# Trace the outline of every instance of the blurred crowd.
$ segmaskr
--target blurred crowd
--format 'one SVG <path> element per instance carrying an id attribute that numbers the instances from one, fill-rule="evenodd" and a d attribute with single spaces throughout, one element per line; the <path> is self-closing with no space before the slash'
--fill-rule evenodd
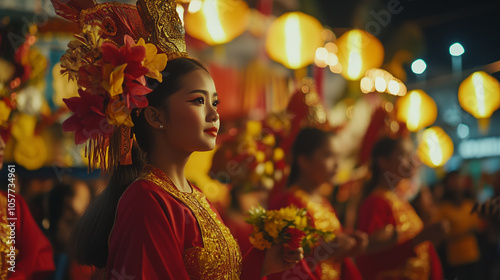
<path id="1" fill-rule="evenodd" d="M 443 271 L 444 279 L 500 279 L 500 227 L 497 204 L 489 198 L 500 196 L 500 170 L 492 174 L 483 173 L 477 182 L 468 174 L 457 170 L 447 172 L 439 182 L 428 186 L 419 184 L 417 195 L 411 196 L 409 212 L 416 211 L 422 222 L 421 233 L 412 239 L 422 238 L 417 243 L 430 240 L 436 249 Z M 384 182 L 392 182 L 382 174 L 406 164 L 400 160 L 406 157 L 405 144 L 401 144 L 392 150 L 380 146 L 373 148 L 381 151 L 371 159 L 378 162 L 378 167 L 341 185 L 336 185 L 335 180 L 328 182 L 329 178 L 335 175 L 338 164 L 334 154 L 335 146 L 325 147 L 321 142 L 313 143 L 309 139 L 307 145 L 298 150 L 296 166 L 300 171 L 292 170 L 298 177 L 288 179 L 288 184 L 280 190 L 299 190 L 312 201 L 326 201 L 341 223 L 337 230 L 346 234 L 342 245 L 347 248 L 339 258 L 351 258 L 361 271 L 366 271 L 362 253 L 352 250 L 365 250 L 365 256 L 378 256 L 366 254 L 370 250 L 381 252 L 401 242 L 390 243 L 391 233 L 381 234 L 374 221 L 380 221 L 380 225 L 384 224 L 377 201 L 371 198 Z M 91 279 L 93 268 L 79 265 L 71 256 L 71 232 L 93 199 L 100 193 L 106 184 L 106 177 L 92 176 L 76 178 L 69 173 L 61 177 L 50 176 L 52 170 L 44 170 L 48 172 L 28 176 L 26 172 L 16 179 L 16 192 L 24 198 L 37 225 L 52 245 L 55 271 L 49 279 Z M 275 188 L 258 187 L 250 188 L 237 186 L 242 182 L 233 181 L 228 184 L 231 202 L 224 208 L 219 209 L 222 217 L 239 242 L 242 252 L 252 248 L 248 238 L 252 232 L 252 227 L 245 223 L 246 213 L 253 207 L 259 205 L 277 209 L 286 201 Z M 398 180 L 396 187 L 390 186 L 389 190 L 401 198 L 405 197 L 405 185 Z M 324 152 L 319 159 L 308 158 L 317 150 Z M 306 187 L 316 184 L 318 188 L 314 191 Z M 1 177 L 6 178 L 5 165 Z M 376 209 L 370 209 L 372 199 Z M 303 154 L 305 159 L 300 159 L 299 154 Z M 310 151 L 303 150 L 309 145 Z M 6 186 L 2 183 L 4 191 Z"/>

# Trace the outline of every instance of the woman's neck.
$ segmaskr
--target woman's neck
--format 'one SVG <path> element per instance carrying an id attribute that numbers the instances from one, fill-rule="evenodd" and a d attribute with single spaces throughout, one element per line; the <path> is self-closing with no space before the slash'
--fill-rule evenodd
<path id="1" fill-rule="evenodd" d="M 380 188 L 378 189 L 393 191 L 396 187 L 398 184 L 400 180 L 398 180 L 395 178 L 385 178 L 385 176 L 381 176 L 383 177 L 380 177 L 378 181 L 377 180 L 376 188 Z"/>
<path id="2" fill-rule="evenodd" d="M 306 176 L 300 176 L 297 180 L 294 185 L 298 186 L 299 188 L 303 190 L 310 195 L 318 194 L 321 184 L 316 183 L 312 180 Z"/>
<path id="3" fill-rule="evenodd" d="M 185 177 L 185 167 L 189 159 L 191 153 L 182 152 L 178 150 L 174 149 L 170 149 L 163 147 L 162 149 L 158 149 L 149 155 L 147 160 L 148 164 L 155 166 L 161 170 L 171 179 L 173 184 L 182 192 L 192 192 L 191 186 L 190 186 Z"/>

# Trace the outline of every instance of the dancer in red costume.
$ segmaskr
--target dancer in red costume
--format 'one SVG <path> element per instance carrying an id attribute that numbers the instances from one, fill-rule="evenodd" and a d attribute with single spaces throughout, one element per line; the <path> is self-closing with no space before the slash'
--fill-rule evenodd
<path id="1" fill-rule="evenodd" d="M 24 199 L 16 193 L 0 191 L 0 235 L 2 240 L 1 244 L 0 267 L 0 279 L 16 279 L 20 280 L 29 279 L 45 279 L 52 274 L 55 269 L 53 259 L 53 252 L 51 244 L 42 232 L 34 220 Z M 0 136 L 0 171 L 3 167 L 7 168 L 7 166 L 3 166 L 3 158 L 5 147 L 5 140 Z M 15 215 L 13 216 L 7 214 L 8 204 L 12 198 L 15 202 Z M 10 250 L 11 246 L 15 248 L 15 258 L 11 260 Z M 14 236 L 12 234 L 9 225 L 13 221 L 15 224 Z M 14 218 L 17 220 L 8 220 L 8 218 Z M 12 239 L 8 237 L 15 236 Z"/>
<path id="2" fill-rule="evenodd" d="M 443 279 L 441 264 L 431 241 L 439 241 L 444 237 L 448 227 L 446 223 L 440 223 L 424 226 L 422 222 L 410 204 L 395 193 L 396 186 L 404 178 L 410 178 L 415 172 L 414 147 L 409 139 L 401 138 L 396 139 L 384 138 L 374 145 L 372 155 L 372 178 L 367 190 L 368 196 L 360 208 L 358 219 L 359 223 L 359 229 L 370 234 L 370 242 L 365 254 L 357 258 L 357 265 L 365 279 L 374 279 L 378 280 L 389 279 L 393 280 L 398 279 L 404 280 L 411 279 Z"/>
<path id="3" fill-rule="evenodd" d="M 266 251 L 251 250 L 243 257 L 235 240 L 203 193 L 185 178 L 184 168 L 192 152 L 212 150 L 219 130 L 218 99 L 213 79 L 204 66 L 186 54 L 182 26 L 176 11 L 175 1 L 159 0 L 139 0 L 135 6 L 111 2 L 97 4 L 90 0 L 52 1 L 58 14 L 79 24 L 84 33 L 85 46 L 97 46 L 78 50 L 80 42 L 73 43 L 61 62 L 70 76 L 74 75 L 84 89 L 80 91 L 81 98 L 64 100 L 74 114 L 63 125 L 63 129 L 75 131 L 76 142 L 89 141 L 88 151 L 92 159 L 112 174 L 108 186 L 86 212 L 75 230 L 76 257 L 83 263 L 105 269 L 105 279 L 259 279 L 268 274 L 289 268 L 301 259 L 301 248 L 285 253 L 282 247 L 276 246 Z M 73 55 L 83 49 L 85 55 L 84 66 L 71 73 L 72 68 L 81 56 Z M 88 58 L 100 53 L 104 54 L 94 61 Z M 99 38 L 114 42 L 100 44 Z M 94 75 L 95 69 L 102 71 L 102 75 Z"/>
<path id="4" fill-rule="evenodd" d="M 315 228 L 323 231 L 336 233 L 336 239 L 331 243 L 324 243 L 315 248 L 297 265 L 288 271 L 267 276 L 269 280 L 276 279 L 327 279 L 331 280 L 338 279 L 362 279 L 360 273 L 349 258 L 362 252 L 367 245 L 367 235 L 361 232 L 350 234 L 344 233 L 335 211 L 329 202 L 320 191 L 323 184 L 332 184 L 338 166 L 333 143 L 333 134 L 314 128 L 306 128 L 299 132 L 292 148 L 292 163 L 287 187 L 281 194 L 275 194 L 270 200 L 270 209 L 277 209 L 292 205 L 307 209 Z"/>

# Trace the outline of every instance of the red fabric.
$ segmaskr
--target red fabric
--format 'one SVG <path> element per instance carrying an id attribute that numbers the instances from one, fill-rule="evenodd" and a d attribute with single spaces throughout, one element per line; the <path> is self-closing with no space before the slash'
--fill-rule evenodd
<path id="1" fill-rule="evenodd" d="M 341 280 L 359 280 L 363 279 L 363 278 L 360 272 L 356 266 L 350 258 L 345 258 L 342 265 L 341 272 L 342 270 L 341 276 Z"/>
<path id="2" fill-rule="evenodd" d="M 376 275 L 381 271 L 394 269 L 405 264 L 407 259 L 416 256 L 413 246 L 412 240 L 407 240 L 385 251 L 377 253 L 361 256 L 357 258 L 357 265 L 366 280 L 375 279 Z M 392 210 L 387 201 L 380 197 L 374 196 L 369 196 L 362 205 L 358 214 L 358 218 L 359 222 L 358 226 L 359 230 L 363 231 L 369 234 L 381 229 L 390 224 L 396 226 Z M 441 265 L 433 246 L 429 246 L 429 252 L 431 256 L 431 279 L 442 279 L 442 272 Z"/>
<path id="3" fill-rule="evenodd" d="M 380 106 L 372 114 L 370 123 L 367 129 L 362 141 L 361 150 L 359 154 L 359 163 L 362 164 L 366 163 L 370 157 L 374 145 L 380 138 L 384 128 L 385 124 L 385 120 L 387 113 Z"/>
<path id="4" fill-rule="evenodd" d="M 232 235 L 237 241 L 240 247 L 242 253 L 248 252 L 249 250 L 253 248 L 252 244 L 250 242 L 249 237 L 253 231 L 253 227 L 249 224 L 244 221 L 240 216 L 232 215 L 226 215 L 223 219 L 226 225 L 230 230 Z"/>
<path id="5" fill-rule="evenodd" d="M 152 280 L 157 279 L 189 279 L 188 273 L 185 267 L 183 259 L 184 251 L 193 247 L 203 247 L 202 238 L 196 218 L 188 207 L 178 201 L 153 183 L 145 180 L 138 180 L 128 187 L 120 200 L 117 211 L 117 215 L 113 231 L 110 237 L 108 261 L 106 267 L 107 278 L 128 279 L 132 277 L 137 280 L 142 279 Z M 243 259 L 245 264 L 253 267 L 253 271 L 248 269 L 244 271 L 251 274 L 241 279 L 258 279 L 253 277 L 258 269 L 259 279 L 261 263 L 259 257 L 253 254 Z M 212 207 L 213 212 L 218 212 Z"/>
<path id="6" fill-rule="evenodd" d="M 87 280 L 91 279 L 94 275 L 95 268 L 91 267 L 92 266 L 81 265 L 73 261 L 72 261 L 70 265 L 70 279 L 75 280 Z"/>
<path id="7" fill-rule="evenodd" d="M 53 252 L 51 244 L 42 232 L 34 220 L 25 201 L 20 195 L 15 195 L 16 211 L 16 233 L 15 246 L 19 251 L 16 257 L 15 271 L 9 275 L 8 279 L 31 280 L 44 279 L 53 273 L 55 269 L 53 258 Z M 7 193 L 2 191 L 3 196 L 8 197 Z"/>
<path id="8" fill-rule="evenodd" d="M 269 280 L 294 279 L 300 279 L 317 280 L 321 279 L 321 269 L 319 265 L 317 257 L 312 254 L 307 256 L 295 266 L 291 269 L 287 271 L 270 275 L 266 278 Z M 294 205 L 300 208 L 306 208 L 307 205 L 305 204 L 289 191 L 285 190 L 284 192 L 277 194 L 270 198 L 269 205 L 269 209 L 279 209 L 288 206 Z M 341 275 L 341 279 L 358 280 L 362 279 L 361 274 L 353 263 L 347 258 L 342 262 Z M 336 214 L 333 208 L 331 208 L 334 213 Z M 312 270 L 309 266 L 314 267 Z M 323 254 L 315 254 L 319 256 Z"/>
<path id="9" fill-rule="evenodd" d="M 265 250 L 259 250 L 255 248 L 251 248 L 244 256 L 243 259 L 242 272 L 240 280 L 255 280 L 260 279 L 265 280 L 267 277 L 261 278 L 262 269 L 262 265 L 264 261 L 265 254 Z"/>

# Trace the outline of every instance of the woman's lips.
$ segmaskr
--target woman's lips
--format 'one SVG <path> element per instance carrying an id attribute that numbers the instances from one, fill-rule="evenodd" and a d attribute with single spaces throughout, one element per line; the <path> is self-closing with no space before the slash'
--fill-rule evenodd
<path id="1" fill-rule="evenodd" d="M 215 127 L 212 128 L 203 130 L 205 131 L 204 132 L 214 137 L 218 136 L 217 135 L 217 133 L 218 129 Z"/>

